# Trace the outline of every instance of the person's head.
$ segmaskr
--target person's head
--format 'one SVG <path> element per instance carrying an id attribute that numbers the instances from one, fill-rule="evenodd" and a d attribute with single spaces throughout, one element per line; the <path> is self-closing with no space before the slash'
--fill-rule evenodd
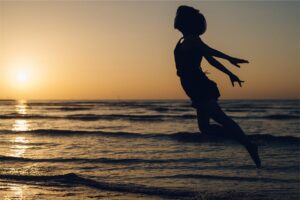
<path id="1" fill-rule="evenodd" d="M 201 13 L 196 9 L 192 7 L 182 5 L 178 7 L 174 23 L 174 28 L 177 29 L 185 35 L 186 34 L 193 34 L 202 35 L 206 30 L 206 22 L 205 18 L 202 13 Z"/>

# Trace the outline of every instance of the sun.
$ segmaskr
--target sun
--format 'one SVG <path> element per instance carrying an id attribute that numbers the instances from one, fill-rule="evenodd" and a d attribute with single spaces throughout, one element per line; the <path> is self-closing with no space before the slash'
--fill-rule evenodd
<path id="1" fill-rule="evenodd" d="M 13 61 L 9 62 L 5 65 L 6 67 L 5 76 L 5 80 L 10 88 L 12 93 L 15 93 L 17 97 L 18 96 L 23 95 L 22 98 L 26 98 L 24 97 L 29 93 L 30 93 L 38 86 L 37 81 L 37 64 L 31 60 L 29 59 L 18 59 Z"/>
<path id="2" fill-rule="evenodd" d="M 16 68 L 12 70 L 11 78 L 10 79 L 12 84 L 14 88 L 19 89 L 26 90 L 30 88 L 32 84 L 32 78 L 33 80 L 32 71 L 29 67 L 21 66 L 23 67 L 16 67 Z"/>
<path id="3" fill-rule="evenodd" d="M 28 72 L 25 70 L 18 70 L 16 73 L 16 80 L 20 83 L 26 83 L 28 80 Z"/>

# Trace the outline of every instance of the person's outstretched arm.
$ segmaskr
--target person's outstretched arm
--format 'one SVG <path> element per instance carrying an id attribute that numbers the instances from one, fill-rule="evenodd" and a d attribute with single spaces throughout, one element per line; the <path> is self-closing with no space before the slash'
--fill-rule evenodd
<path id="1" fill-rule="evenodd" d="M 221 58 L 226 59 L 232 64 L 238 67 L 240 67 L 240 65 L 238 64 L 249 63 L 247 60 L 236 58 L 228 55 L 222 52 L 217 50 L 210 47 L 201 40 L 202 44 L 203 45 L 201 45 L 205 52 L 210 55 L 213 56 Z"/>
<path id="2" fill-rule="evenodd" d="M 206 60 L 213 66 L 224 73 L 228 75 L 232 84 L 232 86 L 234 86 L 234 82 L 237 82 L 240 86 L 241 87 L 242 87 L 242 83 L 245 81 L 242 81 L 235 75 L 230 71 L 223 65 L 218 61 L 216 59 L 209 55 L 208 55 L 204 57 L 206 58 Z"/>

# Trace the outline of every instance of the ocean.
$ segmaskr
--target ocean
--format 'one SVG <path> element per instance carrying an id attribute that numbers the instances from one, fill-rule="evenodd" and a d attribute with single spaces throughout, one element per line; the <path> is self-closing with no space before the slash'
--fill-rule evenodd
<path id="1" fill-rule="evenodd" d="M 74 100 L 40 101 L 26 101 L 0 100 L 0 199 L 183 199 L 300 199 L 299 186 L 300 100 L 221 100 L 220 103 L 225 112 L 233 118 L 259 147 L 262 163 L 262 169 L 256 169 L 245 149 L 235 141 L 221 137 L 201 135 L 198 130 L 195 111 L 186 100 L 119 100 L 85 101 Z"/>

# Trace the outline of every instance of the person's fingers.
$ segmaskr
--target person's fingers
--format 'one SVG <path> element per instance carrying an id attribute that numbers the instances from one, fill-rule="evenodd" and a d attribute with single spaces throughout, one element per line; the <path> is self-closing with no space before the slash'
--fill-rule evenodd
<path id="1" fill-rule="evenodd" d="M 242 59 L 237 63 L 246 64 L 244 63 L 249 63 L 249 61 L 247 60 Z"/>
<path id="2" fill-rule="evenodd" d="M 239 80 L 238 82 L 240 86 L 241 87 L 242 87 L 242 83 L 246 82 L 244 81 Z"/>
<path id="3" fill-rule="evenodd" d="M 240 67 L 238 63 L 240 62 L 234 61 L 230 61 L 231 64 L 239 68 L 240 68 Z"/>

